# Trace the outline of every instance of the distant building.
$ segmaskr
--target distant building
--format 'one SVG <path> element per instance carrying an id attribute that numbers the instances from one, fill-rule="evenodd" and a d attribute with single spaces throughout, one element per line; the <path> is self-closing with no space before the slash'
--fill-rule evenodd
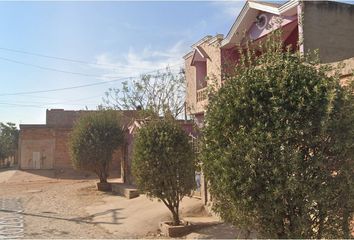
<path id="1" fill-rule="evenodd" d="M 52 109 L 46 111 L 46 124 L 21 124 L 20 128 L 18 156 L 19 168 L 25 170 L 43 169 L 64 170 L 73 169 L 70 157 L 68 143 L 71 132 L 75 123 L 81 116 L 95 111 L 70 111 L 62 109 Z M 132 155 L 134 139 L 137 131 L 149 122 L 149 118 L 140 119 L 138 110 L 123 110 L 118 112 L 122 113 L 124 135 L 125 139 L 124 146 L 117 149 L 113 155 L 113 160 L 110 170 L 113 175 L 121 177 L 123 183 L 134 184 L 134 179 L 132 173 Z M 179 123 L 192 140 L 197 134 L 192 121 L 178 120 Z"/>
<path id="2" fill-rule="evenodd" d="M 20 124 L 19 147 L 19 169 L 71 169 L 73 168 L 70 157 L 68 144 L 69 136 L 76 121 L 79 117 L 94 111 L 67 111 L 63 109 L 52 109 L 46 111 L 46 124 Z M 121 170 L 121 163 L 126 156 L 125 146 L 117 150 L 114 154 L 111 170 L 119 174 Z M 120 111 L 123 115 L 123 120 L 126 127 L 132 120 L 137 111 L 126 110 L 124 111 Z"/>

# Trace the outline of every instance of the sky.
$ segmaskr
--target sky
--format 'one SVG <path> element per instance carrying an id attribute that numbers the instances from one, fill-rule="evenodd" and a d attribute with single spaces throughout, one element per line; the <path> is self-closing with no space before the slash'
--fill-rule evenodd
<path id="1" fill-rule="evenodd" d="M 190 46 L 206 35 L 221 33 L 226 34 L 243 5 L 243 2 L 163 2 L 0 2 L 0 122 L 13 122 L 17 124 L 45 124 L 45 109 L 62 108 L 69 110 L 96 109 L 108 88 L 119 88 L 124 80 L 131 81 L 143 73 L 164 69 L 167 65 L 177 72 L 183 64 L 183 55 L 191 50 Z M 38 91 L 84 85 L 92 83 L 104 83 L 99 85 L 62 91 L 25 94 L 23 92 Z M 109 83 L 103 82 L 117 80 Z"/>
<path id="2" fill-rule="evenodd" d="M 0 2 L 0 122 L 13 122 L 17 124 L 44 124 L 46 109 L 61 108 L 68 110 L 96 109 L 97 105 L 102 104 L 102 97 L 109 88 L 120 88 L 122 80 L 132 81 L 142 74 L 163 69 L 168 65 L 176 72 L 183 64 L 183 55 L 192 50 L 190 46 L 206 35 L 227 34 L 245 1 L 224 2 L 182 1 L 167 2 L 161 1 L 127 2 L 38 2 Z M 49 91 L 37 93 L 28 93 L 97 83 L 97 85 L 60 91 Z"/>

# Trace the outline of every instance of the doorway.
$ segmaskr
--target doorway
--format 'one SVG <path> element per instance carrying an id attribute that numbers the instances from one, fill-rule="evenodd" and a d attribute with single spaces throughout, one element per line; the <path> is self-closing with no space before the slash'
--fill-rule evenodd
<path id="1" fill-rule="evenodd" d="M 40 167 L 40 152 L 33 152 L 32 158 L 33 168 L 34 169 L 40 169 L 41 165 Z"/>

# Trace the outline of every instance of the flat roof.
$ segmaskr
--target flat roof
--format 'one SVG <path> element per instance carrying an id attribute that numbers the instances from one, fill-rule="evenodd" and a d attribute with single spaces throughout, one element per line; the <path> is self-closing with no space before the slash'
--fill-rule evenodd
<path id="1" fill-rule="evenodd" d="M 50 128 L 45 124 L 21 124 L 19 125 L 20 129 L 29 128 Z"/>

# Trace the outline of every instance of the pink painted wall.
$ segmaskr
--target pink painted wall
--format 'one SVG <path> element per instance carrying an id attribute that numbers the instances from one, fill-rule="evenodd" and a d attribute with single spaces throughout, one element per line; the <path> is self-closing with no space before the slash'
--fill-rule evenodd
<path id="1" fill-rule="evenodd" d="M 221 52 L 221 58 L 222 70 L 223 78 L 225 78 L 229 75 L 227 74 L 231 74 L 234 69 L 236 64 L 237 64 L 240 57 L 239 50 L 237 47 L 234 47 L 230 49 L 222 49 Z"/>
<path id="2" fill-rule="evenodd" d="M 266 27 L 262 29 L 259 29 L 255 22 L 254 22 L 248 32 L 251 40 L 256 40 L 265 36 L 274 30 L 279 28 L 280 25 L 282 27 L 294 21 L 297 21 L 297 15 L 291 16 L 285 16 L 280 20 L 279 21 L 279 17 L 269 13 L 263 13 L 267 18 L 268 19 L 268 23 Z"/>
<path id="3" fill-rule="evenodd" d="M 196 74 L 196 86 L 197 90 L 201 89 L 207 86 L 206 78 L 207 74 L 207 68 L 205 60 L 204 62 L 198 61 L 200 62 L 195 62 Z"/>
<path id="4" fill-rule="evenodd" d="M 290 44 L 292 52 L 293 51 L 296 51 L 298 49 L 299 35 L 299 29 L 296 27 L 290 34 L 284 42 L 284 47 L 289 46 Z"/>

